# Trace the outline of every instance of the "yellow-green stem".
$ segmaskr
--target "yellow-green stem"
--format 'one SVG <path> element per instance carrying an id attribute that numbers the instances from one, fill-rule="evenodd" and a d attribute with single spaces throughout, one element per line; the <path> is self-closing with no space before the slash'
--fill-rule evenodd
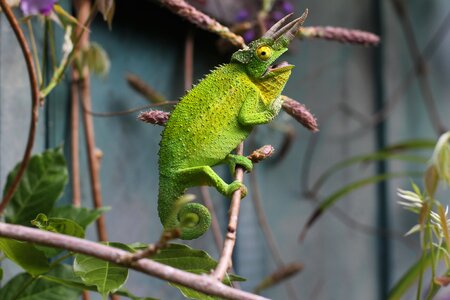
<path id="1" fill-rule="evenodd" d="M 29 18 L 25 20 L 28 28 L 31 45 L 32 49 L 34 62 L 35 62 L 36 70 L 38 78 L 38 84 L 41 84 L 43 81 L 43 76 L 41 70 L 40 63 L 38 57 L 38 53 L 35 38 L 32 25 L 30 20 Z"/>

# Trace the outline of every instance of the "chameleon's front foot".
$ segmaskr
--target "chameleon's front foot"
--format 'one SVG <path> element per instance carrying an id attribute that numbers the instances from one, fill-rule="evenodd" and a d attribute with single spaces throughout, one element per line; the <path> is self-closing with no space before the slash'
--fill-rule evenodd
<path id="1" fill-rule="evenodd" d="M 248 158 L 244 156 L 240 155 L 228 154 L 226 158 L 225 157 L 225 162 L 229 165 L 231 174 L 232 173 L 233 175 L 235 172 L 236 165 L 238 165 L 245 169 L 246 172 L 251 172 L 253 168 L 253 164 L 251 160 Z"/>
<path id="2" fill-rule="evenodd" d="M 228 191 L 228 195 L 230 195 L 234 192 L 239 189 L 241 190 L 241 199 L 245 197 L 247 194 L 248 193 L 247 188 L 244 184 L 237 180 L 236 180 L 229 184 Z"/>

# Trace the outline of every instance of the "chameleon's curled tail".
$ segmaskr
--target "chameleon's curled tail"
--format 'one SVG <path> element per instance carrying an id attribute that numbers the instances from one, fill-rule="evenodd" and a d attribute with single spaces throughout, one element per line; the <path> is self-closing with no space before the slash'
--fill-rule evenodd
<path id="1" fill-rule="evenodd" d="M 207 231 L 211 222 L 211 215 L 206 207 L 198 203 L 185 203 L 180 206 L 177 202 L 181 195 L 183 195 L 185 188 L 180 186 L 175 182 L 166 178 L 160 178 L 160 183 L 158 201 L 158 211 L 161 222 L 165 229 L 180 228 L 181 232 L 180 238 L 186 240 L 194 239 L 199 237 Z"/>

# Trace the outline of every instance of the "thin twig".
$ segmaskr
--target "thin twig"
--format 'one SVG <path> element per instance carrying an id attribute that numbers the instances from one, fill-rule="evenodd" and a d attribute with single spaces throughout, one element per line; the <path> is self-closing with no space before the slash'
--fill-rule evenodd
<path id="1" fill-rule="evenodd" d="M 130 73 L 126 75 L 126 80 L 130 87 L 143 96 L 148 100 L 153 103 L 162 103 L 166 102 L 166 101 L 165 97 L 161 95 L 157 92 L 150 86 L 143 81 L 139 76 Z"/>
<path id="2" fill-rule="evenodd" d="M 18 23 L 16 18 L 5 0 L 0 0 L 0 6 L 4 12 L 15 34 L 23 53 L 26 65 L 30 83 L 32 106 L 31 113 L 31 117 L 27 143 L 21 164 L 17 173 L 12 183 L 3 198 L 0 204 L 0 214 L 2 214 L 5 208 L 11 199 L 18 186 L 27 167 L 30 159 L 35 137 L 38 120 L 39 106 L 39 89 L 32 56 L 31 52 L 25 37 Z"/>
<path id="3" fill-rule="evenodd" d="M 29 36 L 32 50 L 35 64 L 36 68 L 36 71 L 38 79 L 39 84 L 42 84 L 43 80 L 43 76 L 42 74 L 38 56 L 38 52 L 36 44 L 35 36 L 33 30 L 32 23 L 31 25 L 31 21 L 28 17 L 25 22 L 26 22 L 29 33 Z"/>
<path id="4" fill-rule="evenodd" d="M 217 34 L 223 38 L 227 39 L 234 45 L 238 47 L 243 48 L 245 45 L 244 41 L 242 37 L 232 32 L 225 26 L 221 24 L 209 16 L 201 12 L 183 0 L 159 0 L 161 4 L 162 4 L 174 13 L 186 19 L 192 23 L 203 29 Z"/>
<path id="5" fill-rule="evenodd" d="M 163 103 L 151 104 L 147 105 L 129 109 L 121 111 L 105 112 L 96 112 L 89 109 L 83 105 L 83 102 L 81 102 L 82 107 L 83 111 L 84 112 L 95 117 L 112 117 L 123 116 L 140 111 L 151 108 L 164 106 L 169 105 L 174 105 L 178 102 L 176 101 L 167 101 Z"/>
<path id="6" fill-rule="evenodd" d="M 274 272 L 260 282 L 254 290 L 254 292 L 259 294 L 261 291 L 271 287 L 290 278 L 295 275 L 299 272 L 303 270 L 304 267 L 303 264 L 294 262 L 283 266 L 279 268 Z"/>
<path id="7" fill-rule="evenodd" d="M 73 206 L 77 207 L 81 207 L 81 199 L 80 176 L 79 146 L 79 83 L 78 85 L 79 78 L 78 73 L 74 68 L 72 71 L 71 94 L 71 110 L 70 117 L 71 135 L 70 139 L 71 155 L 72 194 L 72 202 Z"/>
<path id="8" fill-rule="evenodd" d="M 179 228 L 176 228 L 172 230 L 167 230 L 163 231 L 158 242 L 154 244 L 150 244 L 144 249 L 137 252 L 132 255 L 131 259 L 132 261 L 136 261 L 144 258 L 148 258 L 154 255 L 160 250 L 165 248 L 169 245 L 169 241 L 170 241 L 179 237 L 181 232 L 180 232 Z"/>
<path id="9" fill-rule="evenodd" d="M 222 281 L 227 271 L 232 265 L 232 255 L 236 240 L 238 218 L 240 207 L 241 197 L 242 193 L 241 189 L 237 189 L 232 196 L 229 214 L 229 221 L 227 229 L 227 233 L 224 242 L 222 252 L 220 256 L 219 262 L 217 266 L 212 275 L 212 276 L 220 281 Z M 238 166 L 235 172 L 235 179 L 242 183 L 243 181 L 243 176 L 244 172 L 243 168 Z M 243 143 L 241 143 L 236 150 L 237 155 L 243 155 Z"/>
<path id="10" fill-rule="evenodd" d="M 185 49 L 184 70 L 184 88 L 186 91 L 191 89 L 193 82 L 193 72 L 194 50 L 194 31 L 190 27 L 187 32 L 185 44 Z"/>
<path id="11" fill-rule="evenodd" d="M 97 209 L 102 207 L 102 198 L 100 180 L 99 176 L 100 166 L 99 160 L 96 154 L 93 119 L 90 114 L 82 113 L 83 119 L 88 158 L 90 178 L 91 182 L 91 187 L 94 206 Z M 90 80 L 89 75 L 89 71 L 86 66 L 83 71 L 83 75 L 80 79 L 81 101 L 87 110 L 91 110 Z M 87 22 L 91 13 L 90 0 L 78 0 L 76 3 L 78 10 L 78 18 L 81 23 Z M 98 237 L 100 241 L 106 241 L 108 240 L 104 217 L 103 215 L 96 220 Z M 82 48 L 87 47 L 89 43 L 89 32 L 81 28 L 82 35 L 80 36 L 79 47 Z"/>
<path id="12" fill-rule="evenodd" d="M 199 291 L 205 293 L 229 299 L 246 300 L 268 300 L 266 298 L 246 292 L 229 287 L 209 276 L 203 275 L 198 275 L 180 270 L 148 259 L 143 259 L 130 263 L 130 258 L 133 254 L 117 248 L 107 246 L 90 241 L 65 235 L 18 225 L 7 224 L 0 222 L 0 236 L 47 246 L 61 248 L 70 251 L 94 257 L 121 265 L 155 277 L 182 285 Z"/>
<path id="13" fill-rule="evenodd" d="M 416 70 L 418 77 L 420 90 L 428 112 L 430 121 L 438 135 L 443 133 L 447 130 L 443 124 L 436 106 L 428 76 L 426 62 L 423 56 L 420 52 L 413 30 L 413 27 L 403 2 L 398 0 L 391 0 L 395 11 L 400 20 L 408 46 L 408 48 L 410 55 L 417 67 Z"/>

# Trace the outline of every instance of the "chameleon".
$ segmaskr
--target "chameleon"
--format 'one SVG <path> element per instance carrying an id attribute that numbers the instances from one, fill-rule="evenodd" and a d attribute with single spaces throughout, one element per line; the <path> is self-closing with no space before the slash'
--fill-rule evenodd
<path id="1" fill-rule="evenodd" d="M 233 172 L 237 164 L 250 173 L 253 166 L 249 158 L 231 153 L 251 132 L 254 126 L 268 123 L 278 115 L 283 102 L 281 94 L 294 66 L 286 62 L 274 63 L 288 48 L 307 16 L 307 9 L 300 18 L 287 22 L 292 14 L 286 16 L 273 25 L 263 36 L 232 54 L 230 63 L 219 66 L 206 76 L 179 101 L 172 112 L 161 135 L 159 155 L 159 177 L 158 214 L 164 229 L 180 228 L 180 238 L 186 240 L 198 238 L 208 230 L 212 219 L 207 208 L 199 203 L 178 203 L 178 199 L 184 194 L 187 188 L 202 185 L 212 186 L 225 196 L 230 196 L 236 189 L 241 189 L 243 198 L 248 190 L 239 180 L 227 184 L 211 167 L 226 163 Z"/>

